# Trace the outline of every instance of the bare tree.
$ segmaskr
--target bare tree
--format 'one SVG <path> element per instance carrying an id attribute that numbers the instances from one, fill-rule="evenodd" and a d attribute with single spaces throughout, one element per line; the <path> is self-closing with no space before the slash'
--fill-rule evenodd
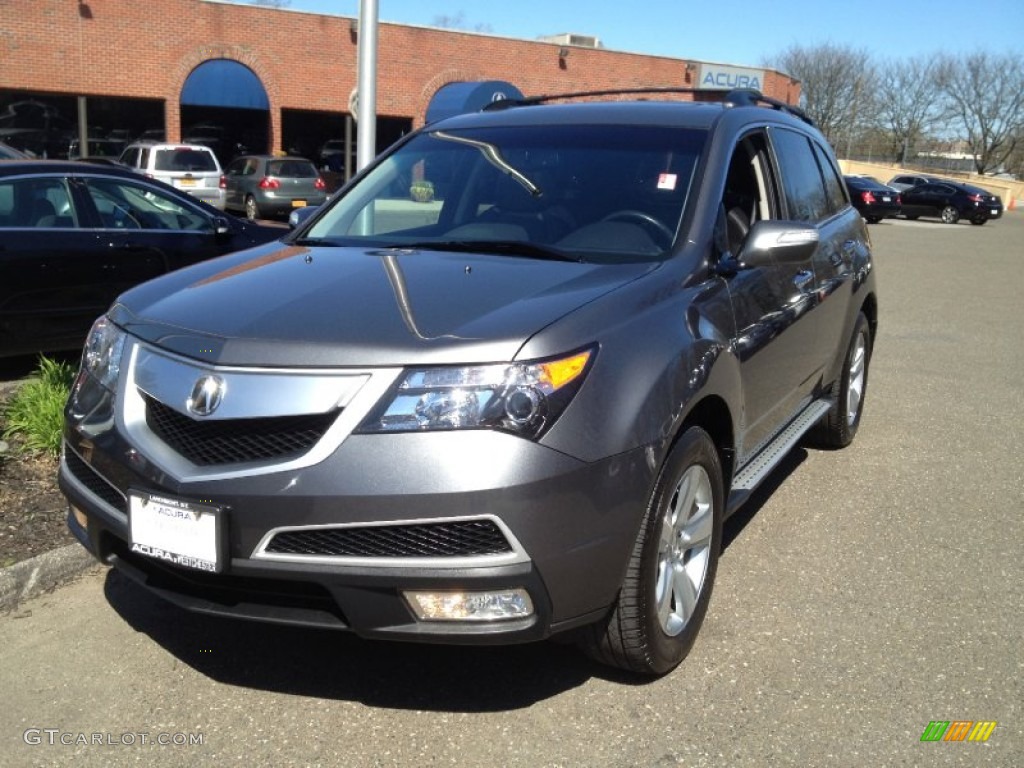
<path id="1" fill-rule="evenodd" d="M 981 174 L 1001 166 L 1013 153 L 1024 126 L 1024 57 L 1018 54 L 994 55 L 981 51 L 965 57 L 957 58 L 945 56 L 940 59 L 938 74 L 939 85 L 947 101 L 951 117 L 963 128 L 969 148 L 973 155 L 976 171 Z"/>
<path id="2" fill-rule="evenodd" d="M 451 29 L 460 29 L 464 30 L 469 28 L 465 21 L 465 14 L 462 10 L 453 15 L 439 15 L 434 17 L 433 21 L 433 25 L 437 27 Z M 473 26 L 472 31 L 483 33 L 489 33 L 493 31 L 491 25 L 481 23 Z"/>
<path id="3" fill-rule="evenodd" d="M 863 125 L 873 110 L 873 87 L 874 73 L 866 51 L 843 46 L 826 44 L 813 47 L 792 46 L 768 61 L 768 66 L 785 72 L 801 82 L 801 104 L 830 142 L 838 149 L 841 141 L 850 142 L 858 125 Z"/>
<path id="4" fill-rule="evenodd" d="M 942 109 L 936 98 L 937 63 L 933 57 L 888 62 L 878 74 L 875 88 L 879 127 L 884 126 L 890 135 L 893 159 L 898 163 L 903 164 L 911 147 L 938 122 L 942 114 Z"/>

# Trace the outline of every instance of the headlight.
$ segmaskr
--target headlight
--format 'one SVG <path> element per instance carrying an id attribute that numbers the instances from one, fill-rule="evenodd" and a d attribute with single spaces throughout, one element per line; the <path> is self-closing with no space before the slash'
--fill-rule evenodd
<path id="1" fill-rule="evenodd" d="M 86 341 L 82 361 L 82 369 L 108 390 L 112 392 L 116 391 L 122 353 L 126 337 L 123 331 L 111 322 L 107 317 L 103 315 L 93 324 Z"/>
<path id="2" fill-rule="evenodd" d="M 461 367 L 442 367 L 410 370 L 384 402 L 359 428 L 362 433 L 497 428 L 530 438 L 540 437 L 566 407 L 581 385 L 594 352 L 586 350 L 562 358 L 525 363 L 511 363 Z"/>

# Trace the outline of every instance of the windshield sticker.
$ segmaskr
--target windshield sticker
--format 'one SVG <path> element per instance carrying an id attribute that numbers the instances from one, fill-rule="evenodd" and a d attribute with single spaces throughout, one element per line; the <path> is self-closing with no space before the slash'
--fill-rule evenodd
<path id="1" fill-rule="evenodd" d="M 657 188 L 661 190 L 675 190 L 677 183 L 677 174 L 669 173 L 661 173 L 658 178 Z"/>

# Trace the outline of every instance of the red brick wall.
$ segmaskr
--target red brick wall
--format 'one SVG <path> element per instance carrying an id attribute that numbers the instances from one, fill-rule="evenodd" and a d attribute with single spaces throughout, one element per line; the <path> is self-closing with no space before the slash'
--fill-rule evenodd
<path id="1" fill-rule="evenodd" d="M 54 93 L 157 98 L 165 99 L 168 139 L 178 139 L 180 89 L 193 68 L 207 59 L 230 58 L 245 64 L 259 76 L 271 102 L 272 146 L 279 142 L 281 108 L 347 112 L 349 94 L 356 84 L 357 48 L 350 18 L 195 0 L 5 0 L 0 3 L 0 89 L 21 89 Z M 526 94 L 640 86 L 680 86 L 686 83 L 685 60 L 573 47 L 562 63 L 555 44 L 384 23 L 379 28 L 377 113 L 381 115 L 412 118 L 420 126 L 428 103 L 438 88 L 452 81 L 506 79 Z M 795 103 L 799 96 L 799 85 L 780 73 L 766 72 L 764 93 Z"/>

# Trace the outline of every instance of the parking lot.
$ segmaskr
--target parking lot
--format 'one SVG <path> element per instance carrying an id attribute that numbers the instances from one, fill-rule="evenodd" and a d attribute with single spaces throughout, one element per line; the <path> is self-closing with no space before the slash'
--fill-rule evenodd
<path id="1" fill-rule="evenodd" d="M 229 622 L 183 613 L 99 566 L 77 581 L 0 617 L 0 691 L 0 765 L 105 765 L 584 766 L 841 766 L 1024 765 L 1022 561 L 1024 557 L 1024 395 L 1024 313 L 1024 212 L 1012 211 L 983 227 L 897 220 L 870 226 L 879 278 L 880 321 L 863 422 L 855 444 L 843 452 L 794 451 L 783 468 L 730 523 L 708 618 L 692 654 L 674 673 L 642 682 L 592 664 L 570 647 L 552 643 L 506 648 L 430 647 L 367 643 L 346 635 Z M 921 742 L 921 736 L 931 721 L 997 721 L 987 742 Z"/>

